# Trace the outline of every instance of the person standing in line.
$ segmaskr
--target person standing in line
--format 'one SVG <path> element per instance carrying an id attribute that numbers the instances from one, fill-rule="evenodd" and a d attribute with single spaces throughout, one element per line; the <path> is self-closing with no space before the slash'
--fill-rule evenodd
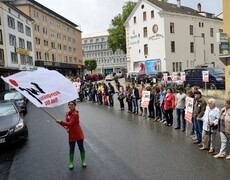
<path id="1" fill-rule="evenodd" d="M 126 112 L 131 113 L 132 113 L 132 101 L 131 97 L 132 93 L 132 89 L 129 84 L 126 86 L 125 95 L 126 93 L 126 100 L 128 107 L 128 111 Z"/>
<path id="2" fill-rule="evenodd" d="M 149 112 L 149 116 L 147 117 L 151 118 L 155 118 L 154 107 L 154 89 L 150 87 L 152 86 L 147 86 L 146 89 L 148 91 L 150 91 L 150 99 L 148 107 Z"/>
<path id="3" fill-rule="evenodd" d="M 109 106 L 113 107 L 114 105 L 114 103 L 113 96 L 115 92 L 114 88 L 109 81 L 108 86 L 109 100 Z"/>
<path id="4" fill-rule="evenodd" d="M 194 144 L 198 144 L 202 146 L 201 142 L 202 140 L 202 135 L 203 123 L 202 118 L 204 115 L 206 108 L 207 104 L 200 91 L 196 91 L 198 92 L 195 92 L 195 103 L 193 116 L 194 120 L 194 127 L 196 135 L 196 140 L 193 141 Z"/>
<path id="5" fill-rule="evenodd" d="M 220 112 L 219 107 L 218 109 L 215 105 L 215 99 L 212 99 L 212 98 L 208 100 L 208 107 L 207 105 L 203 118 L 202 116 L 203 124 L 202 141 L 202 148 L 201 146 L 200 150 L 209 150 L 209 153 L 214 153 L 215 149 L 215 139 L 218 125 L 218 121 Z M 210 149 L 208 146 L 208 138 L 210 143 Z"/>
<path id="6" fill-rule="evenodd" d="M 74 167 L 74 157 L 75 143 L 77 142 L 79 150 L 80 150 L 80 154 L 82 162 L 82 167 L 85 168 L 86 166 L 86 155 L 84 147 L 84 135 L 80 125 L 79 118 L 79 113 L 76 109 L 76 102 L 74 101 L 70 101 L 68 104 L 69 109 L 70 111 L 66 113 L 66 121 L 63 121 L 59 119 L 56 119 L 56 122 L 62 126 L 66 128 L 66 129 L 69 134 L 69 168 L 71 171 Z"/>
<path id="7" fill-rule="evenodd" d="M 166 119 L 164 107 L 163 104 L 164 106 L 164 99 L 167 92 L 166 91 L 164 88 L 165 88 L 163 84 L 161 84 L 159 85 L 160 91 L 160 107 L 162 115 L 162 118 L 160 122 L 163 123 L 167 122 L 166 121 Z"/>
<path id="8" fill-rule="evenodd" d="M 172 126 L 173 124 L 173 111 L 175 108 L 175 97 L 171 88 L 168 88 L 167 90 L 167 94 L 165 96 L 163 105 L 165 112 L 166 119 L 166 123 L 163 123 L 168 126 Z"/>
<path id="9" fill-rule="evenodd" d="M 154 121 L 161 121 L 162 117 L 162 114 L 160 106 L 160 90 L 159 86 L 155 86 L 154 89 L 154 102 L 156 113 L 156 119 L 155 117 Z"/>
<path id="10" fill-rule="evenodd" d="M 221 143 L 221 147 L 219 153 L 216 155 L 212 157 L 217 158 L 222 158 L 226 157 L 226 158 L 228 160 L 230 160 L 230 155 L 230 151 L 228 152 L 229 154 L 227 157 L 225 156 L 227 155 L 227 146 L 228 144 L 228 149 L 229 151 L 230 143 L 230 99 L 226 99 L 224 104 L 224 108 L 221 110 L 220 115 L 219 122 L 218 120 L 218 125 L 220 133 Z"/>
<path id="11" fill-rule="evenodd" d="M 134 81 L 132 84 L 132 90 L 131 88 L 132 92 L 131 96 L 132 102 L 133 109 L 132 107 L 133 111 L 132 112 L 136 115 L 138 115 L 138 108 L 139 110 L 138 105 L 139 95 L 139 91 L 135 85 Z"/>
<path id="12" fill-rule="evenodd" d="M 120 111 L 123 111 L 124 109 L 124 101 L 125 95 L 124 88 L 119 82 L 115 85 L 117 86 L 118 94 L 118 99 L 120 103 Z"/>
<path id="13" fill-rule="evenodd" d="M 141 108 L 142 94 L 142 93 L 145 89 L 145 84 L 142 80 L 141 82 L 141 85 L 139 89 L 139 95 L 140 99 L 139 103 L 140 111 L 141 111 L 139 115 L 141 116 L 145 114 L 145 111 L 144 113 L 145 109 L 144 110 L 142 106 Z"/>
<path id="14" fill-rule="evenodd" d="M 178 88 L 178 93 L 176 95 L 176 106 L 177 122 L 177 127 L 176 125 L 175 129 L 180 129 L 181 127 L 181 119 L 182 121 L 182 132 L 186 131 L 185 130 L 186 125 L 185 116 L 185 105 L 186 95 L 183 91 L 183 88 Z"/>

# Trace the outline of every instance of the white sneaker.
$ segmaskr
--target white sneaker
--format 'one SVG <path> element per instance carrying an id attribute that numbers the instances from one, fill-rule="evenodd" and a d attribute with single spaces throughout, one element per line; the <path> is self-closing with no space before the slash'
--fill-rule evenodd
<path id="1" fill-rule="evenodd" d="M 162 123 L 165 125 L 168 123 L 165 121 Z"/>

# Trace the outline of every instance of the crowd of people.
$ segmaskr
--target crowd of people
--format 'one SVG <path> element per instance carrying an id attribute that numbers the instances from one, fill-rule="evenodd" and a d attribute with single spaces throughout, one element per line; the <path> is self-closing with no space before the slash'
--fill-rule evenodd
<path id="1" fill-rule="evenodd" d="M 199 91 L 197 87 L 193 87 L 185 93 L 183 88 L 178 88 L 176 93 L 171 88 L 167 88 L 162 84 L 154 84 L 152 81 L 148 86 L 142 81 L 139 87 L 134 83 L 128 84 L 124 88 L 117 79 L 115 87 L 109 82 L 108 85 L 102 81 L 103 82 L 80 82 L 80 78 L 73 81 L 77 88 L 78 93 L 83 92 L 84 99 L 86 99 L 94 103 L 102 104 L 113 107 L 114 105 L 114 95 L 116 92 L 120 107 L 119 111 L 125 111 L 125 101 L 127 105 L 127 112 L 137 115 L 150 118 L 155 122 L 160 122 L 167 126 L 173 126 L 173 112 L 176 111 L 176 121 L 175 130 L 180 130 L 185 133 L 186 129 L 185 111 L 186 105 L 186 96 L 194 99 L 192 119 L 192 124 L 191 137 L 194 144 L 198 144 L 201 151 L 207 151 L 211 154 L 215 153 L 216 132 L 219 130 L 221 141 L 221 147 L 219 153 L 213 156 L 216 158 L 223 158 L 230 159 L 230 154 L 227 156 L 227 146 L 230 142 L 230 99 L 225 99 L 224 107 L 220 110 L 216 105 L 216 100 L 212 98 L 206 100 L 202 95 L 201 91 Z M 147 108 L 141 106 L 142 92 L 145 91 L 150 91 L 150 96 L 149 103 Z"/>

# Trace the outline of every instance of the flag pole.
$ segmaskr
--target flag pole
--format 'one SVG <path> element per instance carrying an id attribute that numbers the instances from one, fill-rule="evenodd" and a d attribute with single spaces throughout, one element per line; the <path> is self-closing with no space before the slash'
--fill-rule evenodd
<path id="1" fill-rule="evenodd" d="M 39 108 L 48 115 L 54 120 L 56 121 L 56 118 L 53 116 L 47 111 L 43 108 Z"/>

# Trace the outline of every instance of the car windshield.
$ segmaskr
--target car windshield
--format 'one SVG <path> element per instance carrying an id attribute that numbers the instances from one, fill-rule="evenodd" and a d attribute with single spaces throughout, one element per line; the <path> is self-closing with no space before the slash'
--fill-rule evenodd
<path id="1" fill-rule="evenodd" d="M 211 68 L 210 70 L 209 68 L 209 73 L 212 74 L 224 74 L 224 71 L 222 69 L 218 68 Z"/>
<path id="2" fill-rule="evenodd" d="M 22 93 L 21 95 L 19 92 L 9 92 L 11 93 L 6 93 L 4 96 L 4 100 L 9 100 L 13 99 L 16 100 L 23 99 Z"/>
<path id="3" fill-rule="evenodd" d="M 16 114 L 17 112 L 15 108 L 12 103 L 7 103 L 9 102 L 5 103 L 0 103 L 0 116 L 5 116 L 13 114 Z"/>

